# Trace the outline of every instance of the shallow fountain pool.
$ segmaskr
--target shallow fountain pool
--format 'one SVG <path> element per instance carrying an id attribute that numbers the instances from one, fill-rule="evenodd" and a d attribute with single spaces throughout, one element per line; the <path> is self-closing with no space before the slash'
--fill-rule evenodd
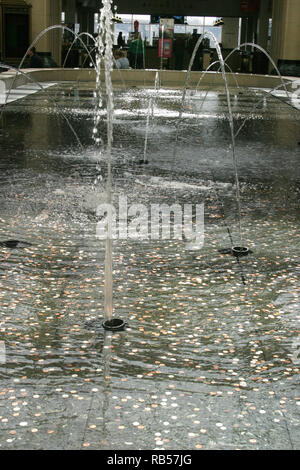
<path id="1" fill-rule="evenodd" d="M 175 157 L 173 152 L 182 92 L 174 89 L 120 89 L 116 91 L 113 160 L 114 197 L 117 205 L 119 195 L 126 195 L 130 204 L 205 204 L 205 243 L 202 249 L 191 249 L 186 240 L 114 240 L 114 306 L 116 314 L 130 325 L 123 333 L 105 333 L 96 320 L 103 315 L 104 243 L 96 238 L 96 208 L 104 199 L 106 168 L 105 153 L 98 155 L 92 139 L 94 109 L 93 91 L 88 83 L 59 83 L 47 89 L 48 95 L 40 92 L 9 104 L 2 117 L 1 138 L 1 169 L 0 242 L 12 239 L 26 241 L 31 245 L 13 248 L 0 245 L 0 434 L 1 449 L 299 449 L 299 229 L 300 151 L 297 145 L 300 135 L 299 115 L 289 105 L 259 89 L 233 89 L 231 94 L 235 128 L 249 117 L 236 142 L 241 184 L 242 229 L 244 242 L 254 253 L 239 260 L 223 252 L 238 238 L 238 222 L 225 90 L 211 89 L 201 105 L 201 93 L 188 95 L 179 132 Z M 148 165 L 137 165 L 143 154 L 149 99 L 155 92 L 154 111 L 150 124 L 147 149 Z M 64 112 L 81 140 L 84 149 L 80 149 L 60 112 Z M 105 131 L 105 116 L 103 112 L 103 135 Z"/>

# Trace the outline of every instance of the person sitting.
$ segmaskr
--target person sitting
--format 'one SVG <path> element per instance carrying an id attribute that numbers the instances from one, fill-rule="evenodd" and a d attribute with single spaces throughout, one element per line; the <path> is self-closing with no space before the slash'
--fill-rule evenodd
<path id="1" fill-rule="evenodd" d="M 129 61 L 126 56 L 125 58 L 125 54 L 123 51 L 119 50 L 117 50 L 115 54 L 115 60 L 116 58 L 115 65 L 116 63 L 116 68 L 121 69 L 129 69 L 130 67 Z"/>
<path id="2" fill-rule="evenodd" d="M 41 58 L 36 52 L 36 51 L 35 47 L 32 47 L 29 51 L 28 55 L 30 56 L 29 68 L 43 68 L 44 64 L 43 65 L 43 61 Z"/>

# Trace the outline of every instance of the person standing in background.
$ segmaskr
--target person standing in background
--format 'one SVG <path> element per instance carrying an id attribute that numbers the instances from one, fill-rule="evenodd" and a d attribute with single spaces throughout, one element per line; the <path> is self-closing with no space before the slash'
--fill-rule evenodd
<path id="1" fill-rule="evenodd" d="M 130 66 L 133 68 L 137 69 L 141 69 L 143 68 L 144 56 L 144 44 L 141 38 L 141 36 L 139 32 L 136 40 L 135 38 L 132 42 L 131 42 L 129 50 L 130 54 Z"/>
<path id="2" fill-rule="evenodd" d="M 183 68 L 184 57 L 185 49 L 185 41 L 183 37 L 182 36 L 178 36 L 175 40 L 173 46 L 173 48 L 175 56 L 175 69 L 178 70 L 182 70 Z"/>
<path id="3" fill-rule="evenodd" d="M 192 71 L 197 71 L 201 70 L 201 63 L 203 51 L 203 41 L 202 41 L 199 46 L 196 53 L 192 67 Z M 188 42 L 188 51 L 191 59 L 194 50 L 198 40 L 201 36 L 200 34 L 197 34 L 197 29 L 194 29 L 192 34 Z"/>
<path id="4" fill-rule="evenodd" d="M 124 47 L 125 43 L 122 35 L 122 32 L 119 32 L 119 34 L 117 40 L 118 47 L 120 48 Z"/>

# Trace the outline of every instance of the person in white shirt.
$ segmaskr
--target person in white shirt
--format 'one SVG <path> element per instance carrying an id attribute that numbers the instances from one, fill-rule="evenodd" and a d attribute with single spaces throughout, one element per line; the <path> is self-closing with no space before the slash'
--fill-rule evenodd
<path id="1" fill-rule="evenodd" d="M 115 54 L 115 58 L 116 60 L 115 62 L 116 68 L 121 69 L 129 69 L 130 67 L 129 61 L 122 50 L 117 50 Z"/>

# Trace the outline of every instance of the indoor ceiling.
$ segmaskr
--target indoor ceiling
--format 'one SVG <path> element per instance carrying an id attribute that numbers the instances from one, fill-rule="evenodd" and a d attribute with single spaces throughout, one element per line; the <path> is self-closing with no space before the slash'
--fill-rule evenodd
<path id="1" fill-rule="evenodd" d="M 254 13 L 248 10 L 258 7 L 259 0 L 191 0 L 162 0 L 116 0 L 115 4 L 117 7 L 117 14 L 133 13 L 138 14 L 168 14 L 173 15 L 200 16 L 235 17 L 248 16 Z M 78 6 L 89 8 L 96 10 L 100 8 L 102 4 L 101 0 L 75 0 Z M 266 1 L 271 4 L 271 0 L 260 0 L 260 1 Z"/>

